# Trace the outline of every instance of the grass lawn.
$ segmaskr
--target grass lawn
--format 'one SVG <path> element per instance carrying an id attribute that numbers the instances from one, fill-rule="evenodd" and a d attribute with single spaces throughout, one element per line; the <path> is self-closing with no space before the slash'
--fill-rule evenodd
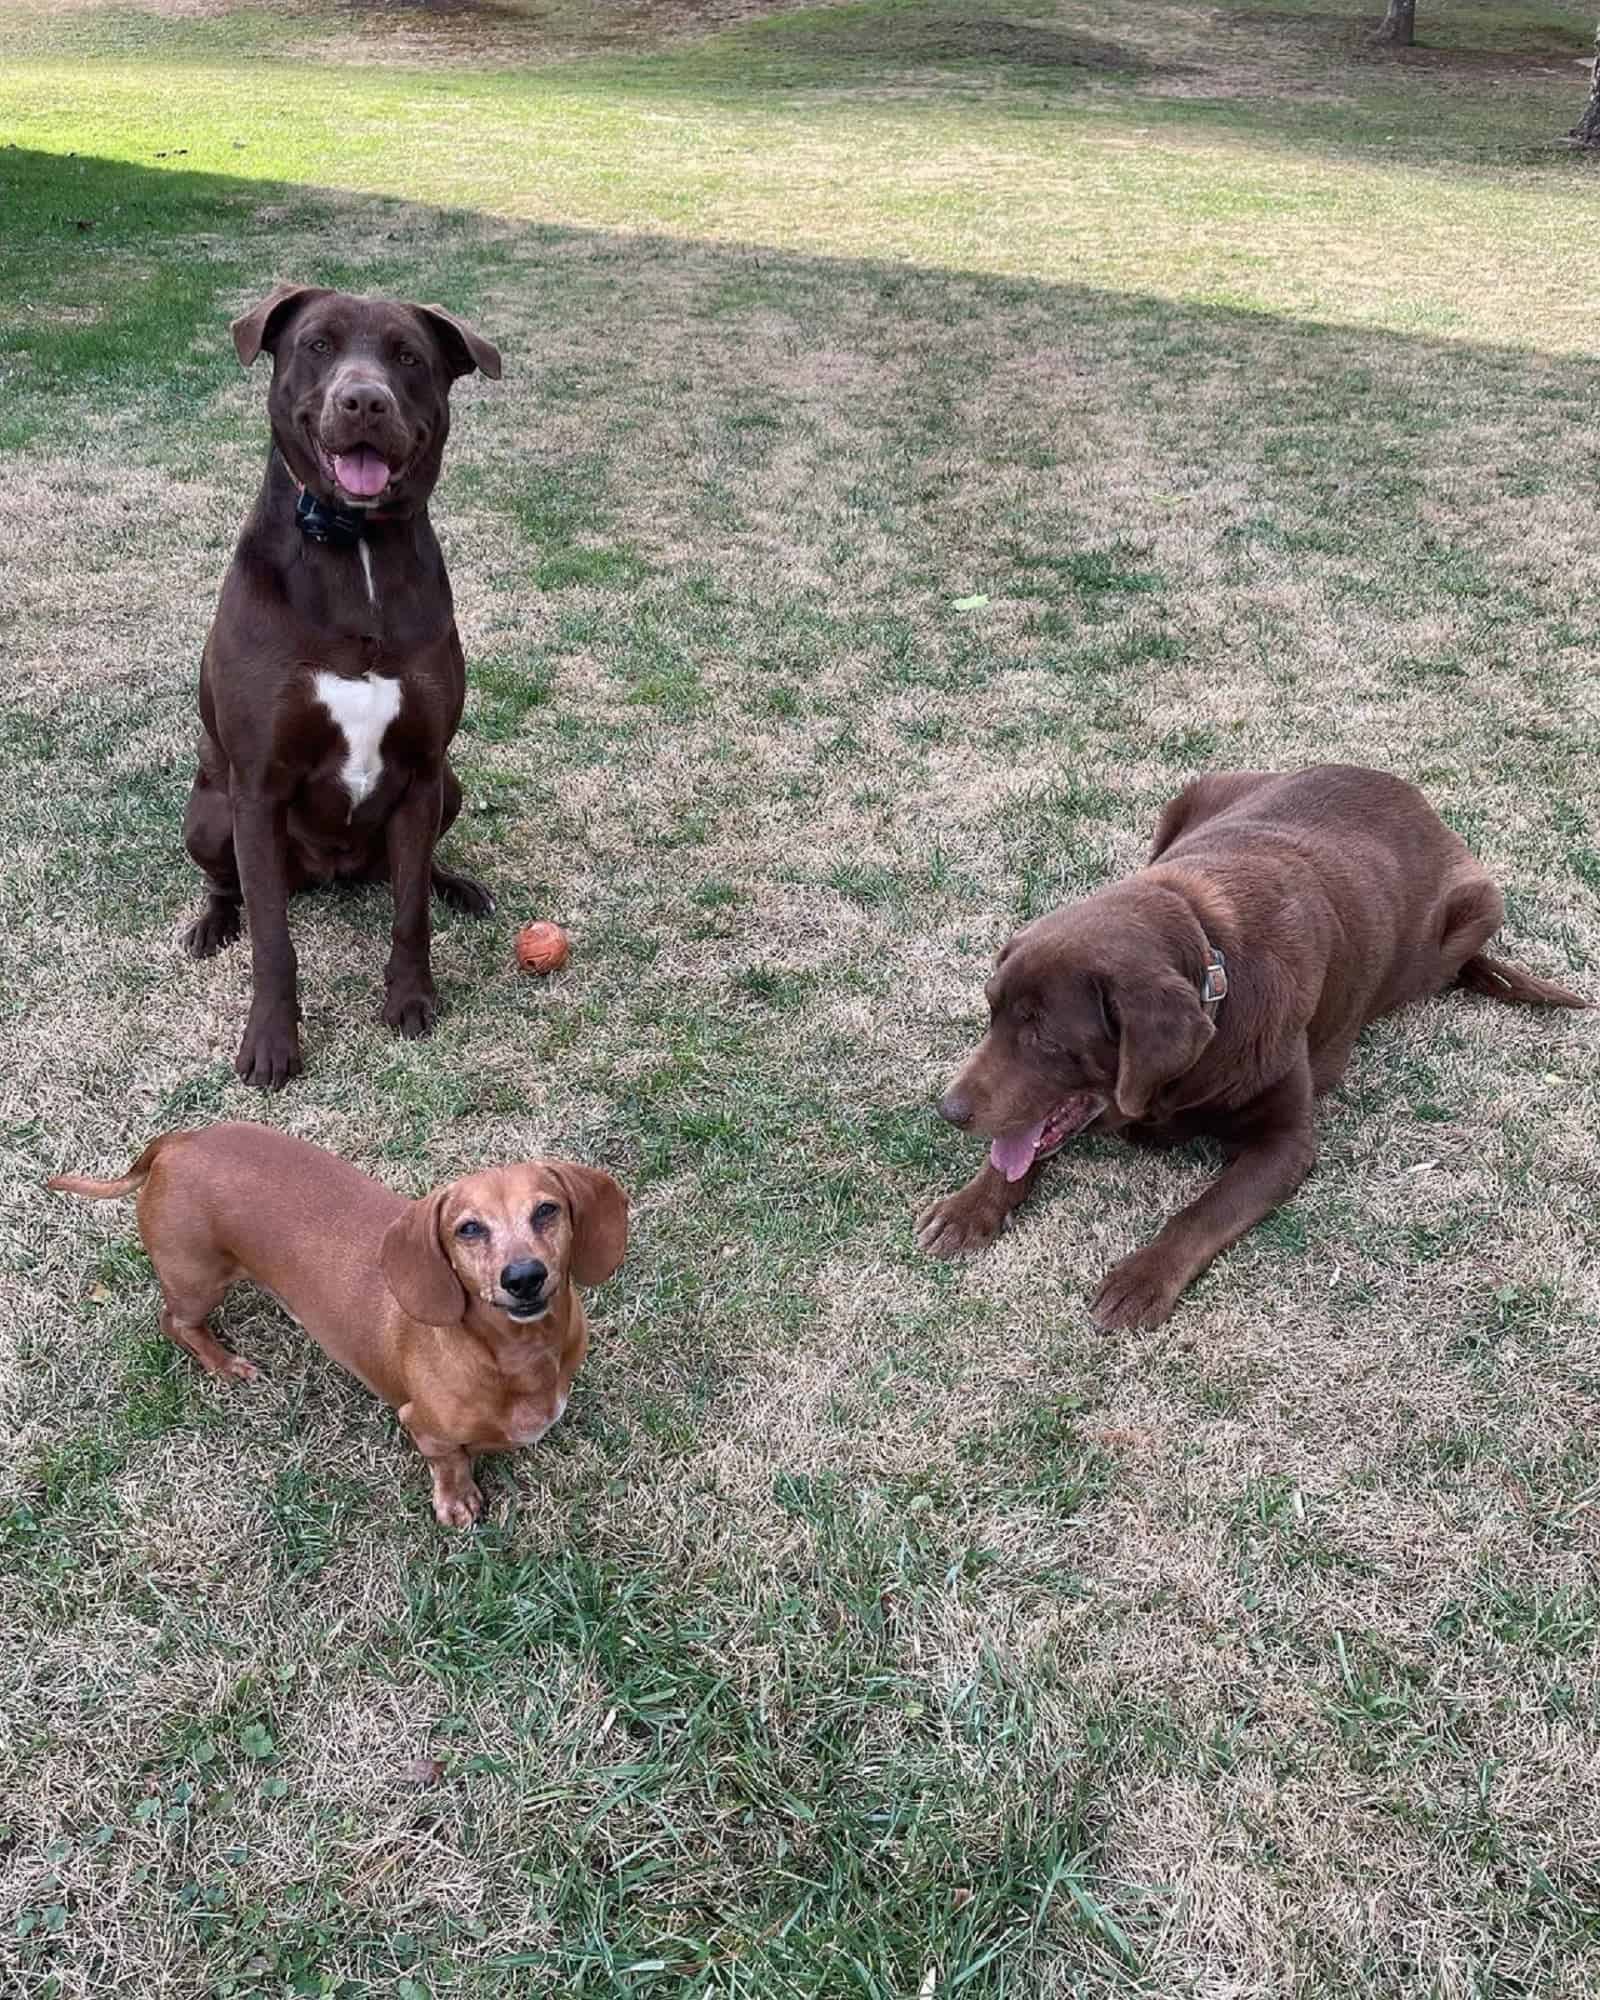
<path id="1" fill-rule="evenodd" d="M 663 7 L 12 0 L 0 90 L 0 771 L 9 859 L 1 880 L 0 1997 L 861 2000 L 1471 2000 L 1592 1994 L 1600 1981 L 1600 1326 L 1595 1025 L 1450 997 L 1373 1030 L 1321 1121 L 1323 1161 L 1299 1198 L 1219 1264 L 1158 1337 L 1101 1338 L 1085 1310 L 1097 1277 L 1200 1186 L 1209 1162 L 1075 1146 L 998 1249 L 953 1268 L 916 1255 L 910 1217 L 975 1163 L 927 1103 L 977 1032 L 987 957 L 1016 922 L 1136 865 L 1163 800 L 1197 769 L 1353 758 L 1415 778 L 1508 887 L 1507 955 L 1600 992 L 1600 582 L 1593 164 L 1554 143 L 1581 110 L 1593 18 L 1580 7 L 1422 0 L 1420 51 L 1374 55 L 1350 4 L 910 0 L 780 11 L 728 0 Z M 199 646 L 264 450 L 265 369 L 240 374 L 225 322 L 282 275 L 443 300 L 503 346 L 505 381 L 464 383 L 436 516 L 451 564 L 473 687 L 457 754 L 469 804 L 447 850 L 500 895 L 490 924 L 439 915 L 440 1031 L 400 1045 L 377 1022 L 389 905 L 377 892 L 298 905 L 307 1076 L 268 1102 L 233 1080 L 248 957 L 190 965 L 176 943 L 201 886 L 180 848 Z M 423 1467 L 388 1415 L 258 1294 L 237 1293 L 220 1323 L 268 1380 L 226 1390 L 162 1340 L 130 1212 L 47 1197 L 51 1170 L 114 1171 L 164 1126 L 267 1117 L 416 1193 L 470 1166 L 549 1149 L 606 1164 L 635 1195 L 633 1252 L 590 1305 L 597 1338 L 563 1426 L 539 1449 L 485 1464 L 491 1520 L 470 1538 L 434 1526 Z M 537 915 L 572 927 L 572 968 L 540 984 L 513 971 L 511 927 Z"/>

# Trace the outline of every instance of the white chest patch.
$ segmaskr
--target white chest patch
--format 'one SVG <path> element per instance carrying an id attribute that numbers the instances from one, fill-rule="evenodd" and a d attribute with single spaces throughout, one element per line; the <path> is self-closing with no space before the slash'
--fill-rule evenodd
<path id="1" fill-rule="evenodd" d="M 402 694 L 399 681 L 370 674 L 352 680 L 324 671 L 314 675 L 314 692 L 346 740 L 347 755 L 340 777 L 354 807 L 359 806 L 377 786 L 382 774 L 381 746 L 385 733 L 401 708 Z"/>

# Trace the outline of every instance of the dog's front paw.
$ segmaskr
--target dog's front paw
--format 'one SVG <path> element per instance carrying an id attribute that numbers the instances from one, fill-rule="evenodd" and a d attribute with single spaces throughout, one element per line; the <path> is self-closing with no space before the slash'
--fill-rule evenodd
<path id="1" fill-rule="evenodd" d="M 272 1013 L 257 1014 L 253 1009 L 235 1061 L 236 1071 L 244 1082 L 258 1088 L 277 1090 L 301 1072 L 302 1064 L 298 1030 L 294 1021 Z"/>
<path id="2" fill-rule="evenodd" d="M 198 960 L 207 959 L 234 942 L 242 932 L 242 908 L 238 901 L 212 896 L 200 914 L 184 933 L 183 946 L 188 955 Z"/>
<path id="3" fill-rule="evenodd" d="M 981 1179 L 931 1203 L 919 1213 L 914 1226 L 918 1247 L 927 1254 L 947 1259 L 984 1248 L 1000 1234 L 1012 1205 L 995 1199 L 993 1193 L 984 1186 Z"/>
<path id="4" fill-rule="evenodd" d="M 1123 1260 L 1106 1275 L 1090 1308 L 1095 1323 L 1104 1330 L 1151 1329 L 1163 1323 L 1170 1315 L 1183 1289 L 1182 1275 L 1173 1271 L 1164 1253 L 1152 1245 Z"/>
<path id="5" fill-rule="evenodd" d="M 473 878 L 435 865 L 432 874 L 432 891 L 450 907 L 474 917 L 486 917 L 494 912 L 495 902 L 491 893 Z"/>
<path id="6" fill-rule="evenodd" d="M 407 1039 L 421 1039 L 432 1032 L 438 1013 L 437 998 L 432 988 L 413 984 L 396 985 L 388 989 L 383 1010 L 383 1020 L 395 1034 Z"/>
<path id="7" fill-rule="evenodd" d="M 460 1529 L 470 1529 L 478 1523 L 484 1513 L 485 1503 L 481 1490 L 471 1478 L 444 1491 L 436 1486 L 433 1498 L 433 1508 L 439 1525 Z"/>

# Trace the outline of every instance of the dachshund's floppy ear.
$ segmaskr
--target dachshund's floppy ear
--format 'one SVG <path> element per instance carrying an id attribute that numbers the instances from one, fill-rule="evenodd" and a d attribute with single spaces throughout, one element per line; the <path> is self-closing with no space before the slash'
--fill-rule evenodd
<path id="1" fill-rule="evenodd" d="M 463 1320 L 468 1305 L 465 1291 L 440 1241 L 440 1222 L 446 1188 L 410 1203 L 389 1227 L 382 1240 L 380 1260 L 384 1278 L 402 1309 L 414 1319 L 436 1326 L 451 1326 Z"/>
<path id="2" fill-rule="evenodd" d="M 414 305 L 413 310 L 425 319 L 441 342 L 454 379 L 478 369 L 491 380 L 499 380 L 502 373 L 501 357 L 498 349 L 463 320 L 437 304 Z"/>
<path id="3" fill-rule="evenodd" d="M 622 1263 L 627 1244 L 628 1222 L 628 1199 L 616 1180 L 602 1171 L 563 1161 L 550 1164 L 567 1194 L 572 1210 L 573 1239 L 570 1277 L 581 1286 L 595 1285 L 610 1277 Z"/>
<path id="4" fill-rule="evenodd" d="M 1119 1035 L 1119 1062 L 1114 1094 L 1118 1111 L 1130 1121 L 1142 1119 L 1159 1090 L 1194 1066 L 1216 1031 L 1203 1009 L 1197 989 L 1176 974 L 1147 981 L 1118 982 L 1107 997 Z"/>
<path id="5" fill-rule="evenodd" d="M 305 305 L 316 299 L 332 296 L 331 289 L 287 283 L 279 285 L 268 295 L 231 323 L 231 332 L 240 363 L 248 369 L 263 350 L 275 353 L 277 341 L 292 320 Z"/>

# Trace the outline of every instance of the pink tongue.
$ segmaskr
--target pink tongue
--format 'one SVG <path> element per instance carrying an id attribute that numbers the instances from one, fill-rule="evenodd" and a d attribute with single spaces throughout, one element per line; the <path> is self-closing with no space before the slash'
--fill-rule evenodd
<path id="1" fill-rule="evenodd" d="M 1045 1120 L 1021 1133 L 993 1140 L 989 1159 L 992 1165 L 1010 1183 L 1022 1178 L 1032 1164 L 1036 1150 L 1045 1128 Z"/>
<path id="2" fill-rule="evenodd" d="M 350 453 L 333 456 L 333 466 L 338 483 L 348 492 L 361 498 L 373 498 L 383 491 L 389 479 L 389 465 L 370 447 L 360 446 Z"/>

